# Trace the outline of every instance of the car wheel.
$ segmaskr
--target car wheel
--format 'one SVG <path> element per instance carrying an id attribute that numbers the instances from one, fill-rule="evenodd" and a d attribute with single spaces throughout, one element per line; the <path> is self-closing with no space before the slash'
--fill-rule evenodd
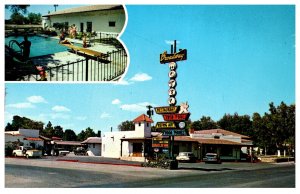
<path id="1" fill-rule="evenodd" d="M 27 154 L 26 153 L 26 158 L 29 159 L 29 155 Z"/>
<path id="2" fill-rule="evenodd" d="M 17 154 L 15 153 L 12 155 L 15 157 L 17 157 Z"/>

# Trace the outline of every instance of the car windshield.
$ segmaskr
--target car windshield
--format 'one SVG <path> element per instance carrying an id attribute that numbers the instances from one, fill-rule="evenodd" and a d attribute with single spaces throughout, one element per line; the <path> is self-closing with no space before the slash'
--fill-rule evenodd
<path id="1" fill-rule="evenodd" d="M 183 152 L 178 154 L 180 155 L 178 156 L 186 156 L 188 154 Z"/>
<path id="2" fill-rule="evenodd" d="M 216 155 L 214 154 L 208 154 L 205 156 L 210 157 L 216 157 Z"/>

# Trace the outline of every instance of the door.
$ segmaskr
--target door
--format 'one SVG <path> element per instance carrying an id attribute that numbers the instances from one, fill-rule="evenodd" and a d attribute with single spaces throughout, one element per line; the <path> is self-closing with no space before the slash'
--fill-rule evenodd
<path id="1" fill-rule="evenodd" d="M 92 22 L 87 22 L 87 32 L 92 32 Z"/>
<path id="2" fill-rule="evenodd" d="M 84 30 L 84 23 L 80 23 L 80 32 L 83 32 Z"/>
<path id="3" fill-rule="evenodd" d="M 143 148 L 143 144 L 141 143 L 133 143 L 133 156 L 136 157 L 141 157 L 142 155 Z"/>

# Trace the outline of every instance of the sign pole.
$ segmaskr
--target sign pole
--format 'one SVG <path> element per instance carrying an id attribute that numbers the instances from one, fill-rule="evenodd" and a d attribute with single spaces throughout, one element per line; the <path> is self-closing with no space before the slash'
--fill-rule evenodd
<path id="1" fill-rule="evenodd" d="M 170 136 L 171 150 L 170 149 L 171 153 L 171 159 L 174 160 L 174 136 L 172 136 L 174 135 Z M 171 45 L 171 54 L 177 53 L 176 52 L 176 40 L 174 40 L 174 45 L 175 46 Z M 173 49 L 174 47 L 174 51 Z"/>

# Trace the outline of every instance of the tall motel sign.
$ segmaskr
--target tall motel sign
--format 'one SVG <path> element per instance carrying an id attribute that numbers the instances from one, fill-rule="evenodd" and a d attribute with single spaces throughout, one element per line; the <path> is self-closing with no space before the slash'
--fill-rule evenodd
<path id="1" fill-rule="evenodd" d="M 164 121 L 158 122 L 156 123 L 155 128 L 152 132 L 158 132 L 162 133 L 162 136 L 167 136 L 170 138 L 154 137 L 152 140 L 152 147 L 156 153 L 161 147 L 166 153 L 167 149 L 172 159 L 174 159 L 173 149 L 174 145 L 174 136 L 183 136 L 188 135 L 187 124 L 186 122 L 189 118 L 190 114 L 188 110 L 189 105 L 187 103 L 183 103 L 179 106 L 176 105 L 177 103 L 176 97 L 177 93 L 176 88 L 177 84 L 176 80 L 177 76 L 177 62 L 182 61 L 187 59 L 187 49 L 179 49 L 179 52 L 176 52 L 176 39 L 173 45 L 171 45 L 171 53 L 169 54 L 165 50 L 160 56 L 160 64 L 166 64 L 167 62 L 170 70 L 168 75 L 170 79 L 168 83 L 169 87 L 168 94 L 169 95 L 168 102 L 169 106 L 159 107 L 154 107 L 156 114 L 162 115 Z"/>

